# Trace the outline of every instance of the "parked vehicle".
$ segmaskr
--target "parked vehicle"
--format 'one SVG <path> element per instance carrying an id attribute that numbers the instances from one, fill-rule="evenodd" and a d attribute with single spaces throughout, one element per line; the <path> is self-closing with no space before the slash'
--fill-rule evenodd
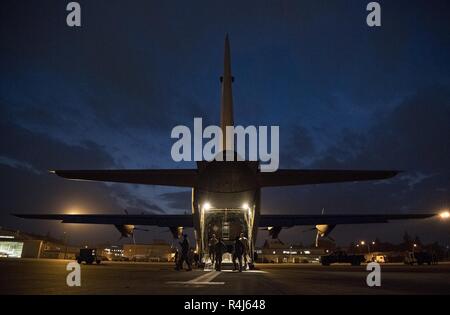
<path id="1" fill-rule="evenodd" d="M 134 255 L 133 257 L 132 255 L 131 261 L 136 262 L 148 262 L 149 260 L 148 256 L 144 255 Z"/>
<path id="2" fill-rule="evenodd" d="M 83 261 L 87 264 L 91 264 L 95 262 L 99 265 L 103 259 L 101 255 L 97 255 L 97 249 L 89 248 L 81 248 L 79 254 L 76 258 L 77 261 L 80 265 Z"/>
<path id="3" fill-rule="evenodd" d="M 349 263 L 354 266 L 360 265 L 363 261 L 364 263 L 365 259 L 364 255 L 348 254 L 344 251 L 336 251 L 329 254 L 323 256 L 322 255 L 320 260 L 322 265 L 327 266 L 334 263 Z"/>
<path id="4" fill-rule="evenodd" d="M 382 263 L 386 263 L 387 261 L 387 257 L 384 255 L 375 255 L 377 256 L 372 256 L 372 262 Z"/>
<path id="5" fill-rule="evenodd" d="M 416 264 L 420 265 L 427 264 L 429 265 L 437 263 L 437 259 L 431 254 L 427 252 L 422 251 L 420 252 L 407 252 L 404 259 L 404 263 L 407 264 L 412 265 Z"/>

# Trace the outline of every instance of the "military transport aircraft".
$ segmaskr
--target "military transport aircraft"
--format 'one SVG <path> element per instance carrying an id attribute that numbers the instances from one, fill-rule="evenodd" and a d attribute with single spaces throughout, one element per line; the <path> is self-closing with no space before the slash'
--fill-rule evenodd
<path id="1" fill-rule="evenodd" d="M 207 260 L 208 241 L 213 233 L 229 244 L 242 232 L 248 237 L 251 253 L 253 253 L 258 230 L 262 228 L 267 229 L 273 238 L 277 238 L 282 228 L 304 225 L 313 225 L 317 231 L 317 238 L 327 236 L 336 225 L 343 224 L 383 223 L 393 220 L 406 219 L 421 219 L 436 215 L 431 213 L 419 214 L 351 214 L 329 215 L 325 214 L 311 215 L 307 214 L 289 215 L 278 214 L 274 215 L 265 215 L 260 213 L 260 204 L 261 188 L 268 187 L 347 182 L 384 179 L 394 177 L 400 171 L 390 170 L 334 170 L 312 169 L 281 169 L 274 172 L 260 172 L 258 161 L 214 161 L 198 161 L 196 169 L 140 169 L 118 170 L 56 170 L 52 172 L 59 176 L 69 179 L 183 187 L 192 187 L 192 214 L 175 215 L 127 214 L 14 214 L 18 217 L 34 219 L 59 220 L 65 223 L 104 224 L 114 225 L 125 238 L 131 236 L 138 225 L 169 227 L 175 239 L 179 238 L 184 228 L 194 228 L 196 239 L 196 249 L 203 261 Z M 231 64 L 228 34 L 225 39 L 224 64 L 224 72 L 221 78 L 221 127 L 223 131 L 226 126 L 234 126 L 233 111 Z"/>

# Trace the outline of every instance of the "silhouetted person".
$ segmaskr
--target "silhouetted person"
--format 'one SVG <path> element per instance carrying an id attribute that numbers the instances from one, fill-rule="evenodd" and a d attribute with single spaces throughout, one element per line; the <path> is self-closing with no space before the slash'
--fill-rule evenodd
<path id="1" fill-rule="evenodd" d="M 246 269 L 248 262 L 248 258 L 250 254 L 249 250 L 250 251 L 248 239 L 245 237 L 243 233 L 240 233 L 240 237 L 239 239 L 243 245 L 244 246 L 243 259 L 244 257 L 245 269 Z"/>
<path id="2" fill-rule="evenodd" d="M 195 263 L 195 256 L 194 249 L 192 248 L 190 248 L 188 254 L 188 260 L 190 265 L 193 266 Z"/>
<path id="3" fill-rule="evenodd" d="M 175 269 L 178 270 L 179 270 L 178 265 L 179 267 L 179 250 L 177 249 L 176 248 L 174 257 Z"/>
<path id="4" fill-rule="evenodd" d="M 198 267 L 199 269 L 200 263 L 200 256 L 199 254 L 194 252 L 194 263 L 197 269 Z"/>
<path id="5" fill-rule="evenodd" d="M 212 234 L 212 236 L 209 241 L 208 244 L 209 255 L 212 265 L 214 265 L 215 261 L 215 246 L 218 242 L 218 241 L 215 234 Z"/>
<path id="6" fill-rule="evenodd" d="M 215 246 L 214 245 L 215 263 L 215 268 L 217 271 L 221 271 L 222 258 L 223 254 L 226 250 L 226 246 L 224 242 L 223 242 L 221 238 L 219 238 L 219 239 Z"/>
<path id="7" fill-rule="evenodd" d="M 237 270 L 238 268 L 236 263 L 237 257 L 235 248 L 235 244 L 233 244 L 232 258 L 233 266 L 233 270 Z"/>
<path id="8" fill-rule="evenodd" d="M 239 272 L 242 272 L 242 259 L 245 252 L 245 248 L 243 243 L 242 242 L 239 237 L 236 237 L 234 245 L 234 255 L 233 262 L 235 266 L 236 267 L 234 268 L 239 270 Z M 238 262 L 238 268 L 237 268 L 236 263 L 236 259 Z"/>
<path id="9" fill-rule="evenodd" d="M 178 266 L 177 270 L 183 269 L 183 262 L 187 262 L 186 263 L 188 267 L 187 271 L 188 271 L 192 270 L 191 265 L 191 263 L 189 257 L 189 253 L 190 247 L 188 238 L 186 234 L 183 235 L 184 238 L 182 242 L 180 242 L 181 248 L 181 257 L 180 257 Z"/>

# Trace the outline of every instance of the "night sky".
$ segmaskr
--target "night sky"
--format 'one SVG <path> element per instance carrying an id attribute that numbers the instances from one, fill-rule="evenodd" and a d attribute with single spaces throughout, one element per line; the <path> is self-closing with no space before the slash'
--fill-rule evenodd
<path id="1" fill-rule="evenodd" d="M 396 169 L 407 171 L 392 180 L 267 189 L 263 190 L 263 213 L 319 214 L 323 207 L 326 213 L 382 213 L 435 212 L 450 206 L 450 1 L 379 1 L 382 8 L 382 27 L 370 29 L 366 23 L 366 1 L 79 1 L 82 8 L 82 28 L 69 28 L 66 24 L 66 1 L 2 0 L 0 14 L 0 226 L 60 237 L 66 230 L 72 243 L 116 242 L 120 235 L 113 226 L 65 225 L 55 222 L 25 220 L 12 217 L 9 213 L 122 213 L 125 207 L 132 213 L 190 213 L 190 190 L 155 186 L 68 181 L 47 173 L 48 169 L 139 168 L 193 168 L 195 163 L 174 163 L 170 156 L 172 128 L 177 124 L 192 125 L 194 117 L 202 117 L 208 124 L 219 124 L 220 78 L 223 67 L 223 45 L 225 34 L 229 34 L 231 43 L 235 123 L 243 125 L 280 125 L 281 168 Z M 332 235 L 340 245 L 355 240 L 380 238 L 398 243 L 406 230 L 426 242 L 450 243 L 449 224 L 435 219 L 376 225 L 338 226 Z M 280 237 L 282 241 L 312 243 L 315 232 L 302 233 L 306 226 L 282 231 Z M 167 229 L 151 228 L 150 232 L 136 232 L 138 242 L 170 238 Z M 259 234 L 259 244 L 268 236 L 264 231 Z"/>

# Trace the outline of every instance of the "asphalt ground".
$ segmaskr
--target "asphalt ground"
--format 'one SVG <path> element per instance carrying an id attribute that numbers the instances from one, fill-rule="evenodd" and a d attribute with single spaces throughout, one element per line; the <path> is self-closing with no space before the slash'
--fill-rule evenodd
<path id="1" fill-rule="evenodd" d="M 365 265 L 358 266 L 342 265 L 322 266 L 318 264 L 258 264 L 257 269 L 240 273 L 227 270 L 221 272 L 198 269 L 191 271 L 175 271 L 171 263 L 103 262 L 99 265 L 81 265 L 81 286 L 69 287 L 65 281 L 70 271 L 65 270 L 69 260 L 31 259 L 2 259 L 0 261 L 0 294 L 103 294 L 196 295 L 252 295 L 349 294 L 450 294 L 450 264 L 443 263 L 429 266 L 408 266 L 400 264 L 381 264 L 381 287 L 369 287 L 366 282 L 368 272 Z"/>

